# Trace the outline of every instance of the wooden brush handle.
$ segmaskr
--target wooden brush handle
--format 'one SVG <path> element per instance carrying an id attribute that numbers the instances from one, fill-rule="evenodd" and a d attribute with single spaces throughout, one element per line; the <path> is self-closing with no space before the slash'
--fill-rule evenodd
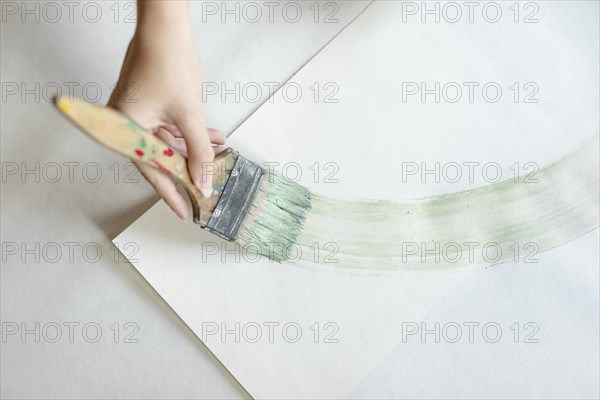
<path id="1" fill-rule="evenodd" d="M 218 201 L 224 186 L 237 159 L 237 153 L 230 149 L 225 150 L 216 157 L 214 163 L 206 165 L 206 172 L 213 174 L 213 194 L 208 198 L 204 197 L 200 191 L 193 183 L 188 171 L 186 159 L 182 155 L 155 136 L 149 133 L 141 126 L 123 114 L 113 109 L 96 105 L 77 98 L 70 100 L 60 98 L 55 100 L 57 107 L 71 120 L 86 133 L 103 145 L 135 161 L 139 162 L 166 173 L 183 184 L 191 200 L 194 217 L 194 222 L 206 226 Z"/>

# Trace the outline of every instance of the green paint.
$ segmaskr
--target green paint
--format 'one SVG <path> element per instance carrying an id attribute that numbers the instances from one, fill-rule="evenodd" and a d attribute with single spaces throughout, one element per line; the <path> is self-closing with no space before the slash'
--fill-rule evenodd
<path id="1" fill-rule="evenodd" d="M 125 127 L 126 127 L 133 130 L 134 132 L 142 134 L 147 134 L 147 132 L 143 127 L 133 120 L 125 116 L 124 117 L 125 123 Z"/>
<path id="2" fill-rule="evenodd" d="M 568 242 L 599 226 L 598 159 L 599 138 L 597 134 L 572 153 L 541 170 L 535 176 L 538 182 L 529 182 L 509 180 L 469 190 L 413 200 L 393 201 L 340 199 L 310 193 L 306 188 L 287 180 L 279 174 L 267 175 L 238 236 L 238 243 L 278 262 L 289 261 L 300 253 L 300 259 L 292 262 L 312 263 L 349 268 L 376 270 L 442 269 L 475 263 L 493 263 L 512 260 L 523 262 L 526 256 L 532 261 L 538 253 Z M 315 242 L 321 253 L 316 255 Z"/>
<path id="3" fill-rule="evenodd" d="M 242 242 L 243 246 L 249 249 L 279 262 L 289 259 L 292 248 L 295 244 L 307 214 L 311 208 L 311 193 L 304 187 L 288 180 L 278 173 L 264 175 L 254 202 L 238 235 L 238 241 Z"/>

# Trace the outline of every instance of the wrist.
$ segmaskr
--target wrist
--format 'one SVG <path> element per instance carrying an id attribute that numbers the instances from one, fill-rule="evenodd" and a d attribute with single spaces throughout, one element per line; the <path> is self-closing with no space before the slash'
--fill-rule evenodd
<path id="1" fill-rule="evenodd" d="M 139 37 L 159 38 L 167 38 L 172 37 L 178 39 L 188 38 L 192 36 L 190 8 L 188 0 L 138 0 L 137 5 L 138 9 L 137 13 L 138 17 L 138 21 L 135 34 Z"/>

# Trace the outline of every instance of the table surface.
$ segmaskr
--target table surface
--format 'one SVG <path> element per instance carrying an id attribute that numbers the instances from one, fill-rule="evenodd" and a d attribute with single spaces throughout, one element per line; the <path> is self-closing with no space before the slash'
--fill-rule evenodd
<path id="1" fill-rule="evenodd" d="M 157 201 L 157 197 L 128 161 L 103 149 L 73 128 L 53 109 L 49 100 L 53 94 L 74 95 L 105 104 L 118 75 L 120 66 L 134 27 L 135 2 L 2 2 L 1 49 L 1 135 L 2 182 L 1 203 L 2 267 L 0 271 L 2 336 L 1 351 L 1 398 L 249 398 L 248 394 L 111 243 L 112 239 Z M 208 124 L 229 134 L 268 98 L 273 83 L 282 84 L 366 7 L 369 1 L 276 2 L 271 7 L 259 2 L 249 7 L 244 2 L 193 2 L 192 6 L 195 33 L 208 88 L 205 107 Z"/>

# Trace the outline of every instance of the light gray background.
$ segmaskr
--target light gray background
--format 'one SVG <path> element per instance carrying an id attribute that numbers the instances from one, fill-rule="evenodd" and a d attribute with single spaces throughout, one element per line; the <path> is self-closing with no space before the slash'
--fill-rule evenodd
<path id="1" fill-rule="evenodd" d="M 1 199 L 3 257 L 1 272 L 1 319 L 5 328 L 12 323 L 32 329 L 39 323 L 39 344 L 34 334 L 6 336 L 1 345 L 1 398 L 244 398 L 249 396 L 127 261 L 112 246 L 110 240 L 130 224 L 158 199 L 137 173 L 131 178 L 139 183 L 127 183 L 130 170 L 127 161 L 103 149 L 82 134 L 77 134 L 52 107 L 47 98 L 60 87 L 65 95 L 72 86 L 74 95 L 96 99 L 95 88 L 100 88 L 98 102 L 107 102 L 135 24 L 126 22 L 134 1 L 74 2 L 71 22 L 68 6 L 59 0 L 57 8 L 38 1 L 16 2 L 2 1 L 1 50 L 2 109 L 0 138 L 3 177 Z M 221 20 L 221 2 L 192 2 L 195 34 L 203 61 L 205 80 L 230 87 L 254 82 L 265 88 L 258 102 L 228 98 L 225 105 L 218 96 L 211 96 L 205 105 L 208 124 L 229 134 L 267 98 L 266 82 L 285 82 L 369 3 L 364 1 L 335 1 L 339 9 L 333 16 L 338 22 L 323 22 L 335 10 L 324 1 L 302 3 L 302 17 L 293 24 L 294 8 L 282 15 L 286 2 L 278 2 L 271 23 L 265 6 L 259 23 L 247 22 L 255 16 L 239 2 L 240 22 L 228 14 L 225 24 Z M 92 328 L 84 338 L 81 327 L 94 322 L 102 328 L 102 337 L 95 343 L 88 343 L 96 335 Z M 140 328 L 134 337 L 139 343 L 124 343 L 127 321 Z M 56 333 L 52 324 L 62 326 L 62 337 L 55 343 L 50 343 Z M 216 15 L 207 14 L 203 3 L 218 7 Z M 66 323 L 76 323 L 72 344 Z M 114 323 L 119 323 L 119 343 L 114 343 Z M 41 250 L 26 255 L 23 250 L 37 247 Z M 86 244 L 90 252 L 88 260 L 81 252 Z M 98 261 L 93 261 L 97 247 L 102 250 Z M 21 175 L 24 168 L 40 172 Z M 320 12 L 315 23 L 315 2 Z M 73 257 L 68 253 L 69 245 L 74 247 Z M 94 183 L 98 168 L 102 176 Z M 19 92 L 10 95 L 16 84 Z"/>

